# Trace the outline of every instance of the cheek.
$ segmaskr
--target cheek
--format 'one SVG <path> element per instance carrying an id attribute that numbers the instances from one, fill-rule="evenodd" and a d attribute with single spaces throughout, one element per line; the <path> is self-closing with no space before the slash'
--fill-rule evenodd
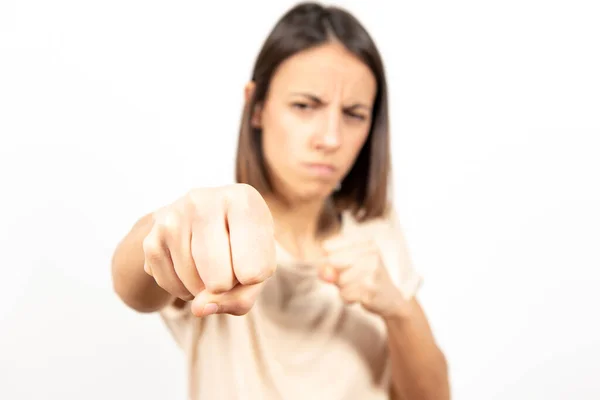
<path id="1" fill-rule="evenodd" d="M 274 166 L 281 167 L 293 163 L 293 160 L 299 155 L 302 150 L 304 135 L 302 125 L 298 123 L 297 118 L 284 111 L 280 111 L 274 113 L 263 120 L 263 150 L 267 159 Z"/>
<path id="2" fill-rule="evenodd" d="M 360 152 L 365 143 L 369 133 L 368 130 L 360 132 L 355 132 L 346 139 L 346 152 L 345 150 L 347 160 L 346 161 L 349 167 L 353 164 L 356 158 Z"/>

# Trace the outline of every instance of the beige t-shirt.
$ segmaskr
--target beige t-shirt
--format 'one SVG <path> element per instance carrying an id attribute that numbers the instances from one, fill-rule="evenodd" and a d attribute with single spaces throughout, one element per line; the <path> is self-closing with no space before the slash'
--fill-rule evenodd
<path id="1" fill-rule="evenodd" d="M 346 305 L 342 300 L 336 287 L 318 279 L 315 267 L 297 261 L 281 247 L 277 246 L 278 267 L 273 277 L 269 279 L 252 309 L 245 316 L 213 315 L 201 319 L 193 316 L 188 305 L 180 309 L 170 306 L 159 313 L 186 356 L 190 399 L 197 400 L 263 399 L 268 400 L 322 399 L 333 400 L 375 400 L 389 398 L 390 376 L 386 329 L 381 318 L 365 310 L 359 305 Z M 414 296 L 421 284 L 421 278 L 413 269 L 404 238 L 394 212 L 389 217 L 358 224 L 350 214 L 344 214 L 342 221 L 342 234 L 369 235 L 379 247 L 383 261 L 396 283 L 407 298 Z"/>

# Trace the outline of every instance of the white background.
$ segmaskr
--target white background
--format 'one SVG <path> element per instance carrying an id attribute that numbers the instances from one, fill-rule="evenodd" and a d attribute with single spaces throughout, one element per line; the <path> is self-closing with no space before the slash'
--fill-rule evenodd
<path id="1" fill-rule="evenodd" d="M 293 2 L 109 1 L 0 1 L 0 399 L 185 399 L 185 362 L 156 316 L 137 315 L 121 304 L 112 292 L 109 263 L 115 245 L 139 216 L 182 195 L 189 187 L 230 183 L 244 87 L 256 55 L 271 26 Z M 451 2 L 339 2 L 359 16 L 376 40 L 385 59 L 390 86 L 396 202 L 416 265 L 426 280 L 420 297 L 449 361 L 455 400 L 600 399 L 600 329 L 598 322 L 600 271 L 600 178 L 600 16 L 592 1 L 516 1 L 488 2 L 463 0 Z"/>

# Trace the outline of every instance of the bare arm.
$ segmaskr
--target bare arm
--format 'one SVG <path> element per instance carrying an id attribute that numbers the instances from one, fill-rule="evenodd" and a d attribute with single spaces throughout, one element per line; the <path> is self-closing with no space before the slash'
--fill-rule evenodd
<path id="1" fill-rule="evenodd" d="M 220 187 L 193 189 L 172 203 L 140 219 L 118 245 L 112 258 L 112 275 L 114 290 L 126 305 L 140 312 L 155 312 L 177 299 L 191 301 L 191 312 L 198 318 L 214 313 L 244 315 L 252 307 L 265 281 L 274 273 L 276 266 L 272 216 L 266 203 L 257 190 L 246 184 L 234 184 Z"/>
<path id="2" fill-rule="evenodd" d="M 321 272 L 322 278 L 337 285 L 345 302 L 350 303 L 359 302 L 367 310 L 383 318 L 387 328 L 392 377 L 391 398 L 395 400 L 449 400 L 449 387 L 445 357 L 436 344 L 427 319 L 414 296 L 409 300 L 392 278 L 383 257 L 386 253 L 396 255 L 387 260 L 391 268 L 398 270 L 400 281 L 414 280 L 415 276 L 404 237 L 395 217 L 391 218 L 396 227 L 391 231 L 393 247 L 387 248 L 385 254 L 380 249 L 367 235 L 363 238 L 341 236 L 329 239 L 323 245 L 328 262 L 323 264 Z M 417 286 L 413 283 L 406 293 L 414 294 Z"/>
<path id="3" fill-rule="evenodd" d="M 450 392 L 446 360 L 443 354 L 436 344 L 431 329 L 422 309 L 417 301 L 413 299 L 402 312 L 385 318 L 386 325 L 388 330 L 388 341 L 392 365 L 393 399 L 404 400 L 450 400 Z"/>
<path id="4" fill-rule="evenodd" d="M 152 227 L 153 221 L 152 215 L 148 214 L 137 221 L 130 231 L 118 245 L 113 255 L 111 269 L 114 290 L 123 302 L 136 311 L 147 313 L 157 311 L 174 300 L 174 297 L 160 287 L 153 278 L 144 271 L 144 262 L 143 241 Z"/>

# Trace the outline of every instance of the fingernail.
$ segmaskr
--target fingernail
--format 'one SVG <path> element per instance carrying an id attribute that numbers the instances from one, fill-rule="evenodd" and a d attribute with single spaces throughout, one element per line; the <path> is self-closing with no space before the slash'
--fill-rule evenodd
<path id="1" fill-rule="evenodd" d="M 327 280 L 332 283 L 335 282 L 336 278 L 335 273 L 331 271 L 330 270 L 327 274 Z"/>
<path id="2" fill-rule="evenodd" d="M 324 268 L 323 274 L 324 278 L 329 282 L 334 282 L 336 278 L 336 272 L 332 267 L 328 266 Z"/>
<path id="3" fill-rule="evenodd" d="M 205 305 L 203 309 L 202 316 L 207 316 L 216 313 L 218 309 L 218 305 L 214 303 L 209 303 Z"/>

